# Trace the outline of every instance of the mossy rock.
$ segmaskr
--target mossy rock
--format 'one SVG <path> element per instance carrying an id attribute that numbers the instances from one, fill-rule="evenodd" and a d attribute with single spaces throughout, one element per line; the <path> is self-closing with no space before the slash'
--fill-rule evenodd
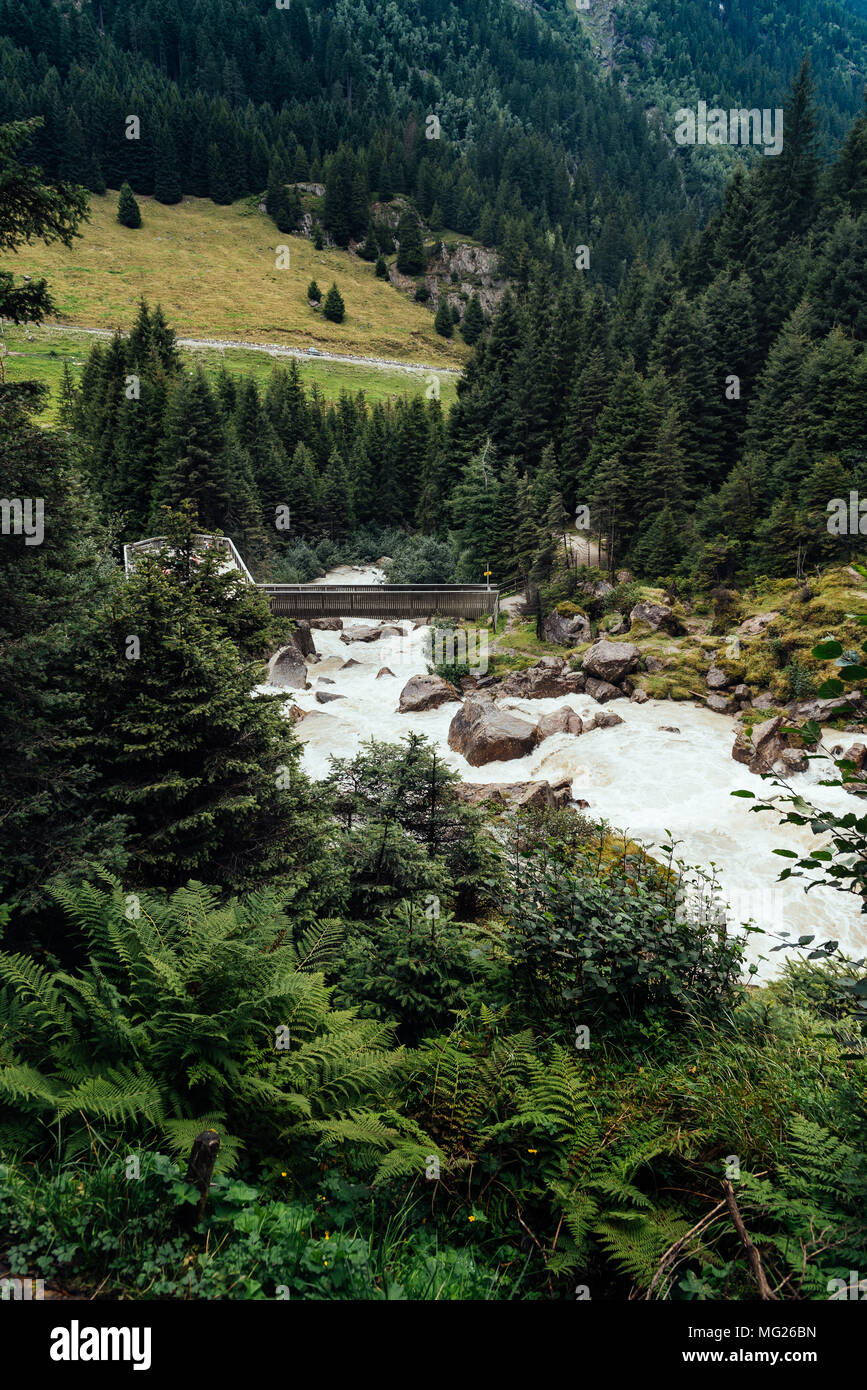
<path id="1" fill-rule="evenodd" d="M 556 605 L 555 611 L 563 617 L 586 616 L 583 609 L 570 600 L 565 600 Z"/>

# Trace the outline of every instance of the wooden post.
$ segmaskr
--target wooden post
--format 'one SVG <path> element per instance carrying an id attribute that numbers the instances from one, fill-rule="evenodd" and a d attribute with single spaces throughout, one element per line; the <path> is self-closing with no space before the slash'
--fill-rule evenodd
<path id="1" fill-rule="evenodd" d="M 200 1198 L 197 1209 L 197 1222 L 202 1220 L 213 1173 L 220 1146 L 220 1139 L 217 1131 L 209 1129 L 200 1133 L 193 1142 L 185 1180 L 196 1185 L 200 1193 Z"/>

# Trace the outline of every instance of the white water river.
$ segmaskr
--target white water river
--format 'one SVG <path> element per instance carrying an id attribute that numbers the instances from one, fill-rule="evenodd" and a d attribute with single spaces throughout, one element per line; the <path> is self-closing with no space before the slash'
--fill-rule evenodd
<path id="1" fill-rule="evenodd" d="M 320 660 L 309 664 L 310 691 L 293 691 L 291 699 L 312 715 L 297 726 L 308 774 L 319 780 L 328 774 L 330 756 L 352 756 L 367 739 L 398 741 L 409 729 L 427 736 L 468 783 L 571 779 L 573 797 L 589 802 L 587 813 L 655 849 L 665 842 L 669 830 L 679 844 L 678 855 L 689 864 L 715 868 L 733 925 L 750 919 L 770 932 L 814 933 L 818 942 L 834 937 L 850 955 L 867 951 L 867 926 L 854 897 L 821 888 L 805 893 L 803 879 L 780 884 L 775 879 L 786 863 L 773 849 L 813 850 L 821 842 L 806 829 L 780 825 L 774 813 L 750 813 L 750 800 L 730 796 L 735 789 L 748 789 L 763 797 L 770 786 L 731 758 L 735 721 L 691 703 L 651 700 L 641 706 L 622 699 L 610 704 L 625 723 L 579 736 L 559 734 L 547 739 L 528 757 L 473 768 L 447 745 L 448 728 L 459 706 L 453 703 L 413 715 L 397 713 L 399 694 L 409 677 L 426 672 L 425 630 L 397 620 L 404 638 L 346 644 L 338 631 L 313 631 Z M 587 695 L 539 700 L 504 699 L 498 703 L 533 722 L 543 714 L 568 704 L 585 719 L 600 707 Z M 816 805 L 847 811 L 857 804 L 841 790 L 819 787 L 820 765 L 814 764 L 793 782 Z M 761 962 L 773 941 L 754 935 L 748 954 L 760 964 L 760 978 L 775 974 L 786 955 L 778 953 Z M 377 570 L 341 567 L 320 582 L 371 583 L 381 576 Z M 321 706 L 315 699 L 318 690 L 345 698 Z M 395 674 L 376 678 L 385 665 Z M 676 726 L 678 733 L 661 731 L 660 725 Z M 349 658 L 359 664 L 340 670 Z M 830 733 L 833 743 L 847 737 Z"/>

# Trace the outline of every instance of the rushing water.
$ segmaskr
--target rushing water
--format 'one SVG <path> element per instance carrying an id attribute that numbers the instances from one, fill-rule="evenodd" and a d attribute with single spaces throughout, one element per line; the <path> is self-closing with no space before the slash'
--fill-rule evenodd
<path id="1" fill-rule="evenodd" d="M 572 781 L 572 797 L 589 802 L 587 814 L 606 821 L 652 849 L 666 842 L 666 831 L 679 843 L 678 854 L 688 863 L 715 869 L 734 924 L 751 918 L 765 930 L 815 934 L 818 941 L 834 937 L 852 955 L 867 949 L 867 931 L 854 898 L 822 888 L 805 895 L 803 879 L 780 884 L 775 880 L 784 861 L 772 853 L 778 847 L 806 851 L 819 843 L 809 830 L 780 825 L 774 813 L 750 813 L 751 801 L 730 794 L 741 788 L 766 796 L 769 786 L 731 758 L 734 720 L 690 703 L 651 700 L 641 706 L 622 699 L 611 706 L 625 721 L 614 728 L 594 730 L 580 737 L 561 733 L 546 740 L 529 756 L 474 768 L 448 747 L 448 729 L 458 707 L 454 702 L 419 714 L 398 714 L 399 694 L 409 677 L 426 672 L 426 631 L 398 621 L 403 638 L 346 644 L 340 632 L 314 631 L 320 660 L 309 664 L 310 691 L 293 691 L 292 699 L 312 716 L 298 724 L 306 771 L 317 780 L 327 776 L 330 756 L 352 756 L 367 739 L 397 741 L 410 730 L 426 735 L 467 782 Z M 539 700 L 502 699 L 501 706 L 534 721 L 543 714 L 567 704 L 585 718 L 600 708 L 588 695 Z M 815 764 L 795 782 L 815 805 L 852 810 L 852 798 L 838 789 L 818 787 L 820 773 Z M 321 582 L 372 583 L 380 577 L 376 570 L 341 567 Z M 755 960 L 774 943 L 754 936 L 750 954 Z M 777 969 L 782 955 L 774 954 L 760 967 L 763 976 Z M 316 701 L 316 690 L 345 697 L 323 706 Z M 389 667 L 395 675 L 377 677 L 381 667 Z M 679 732 L 662 731 L 661 725 L 674 726 Z M 349 658 L 359 664 L 341 670 Z"/>

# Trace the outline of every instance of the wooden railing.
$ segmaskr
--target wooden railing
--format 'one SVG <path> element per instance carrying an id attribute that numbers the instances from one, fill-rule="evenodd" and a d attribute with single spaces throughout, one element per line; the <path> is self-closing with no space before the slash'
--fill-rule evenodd
<path id="1" fill-rule="evenodd" d="M 499 590 L 482 585 L 376 585 L 266 584 L 257 586 L 268 596 L 273 613 L 298 618 L 315 618 L 332 616 L 366 618 L 412 618 L 422 620 L 436 615 L 468 619 L 492 614 L 495 621 L 498 613 Z"/>

